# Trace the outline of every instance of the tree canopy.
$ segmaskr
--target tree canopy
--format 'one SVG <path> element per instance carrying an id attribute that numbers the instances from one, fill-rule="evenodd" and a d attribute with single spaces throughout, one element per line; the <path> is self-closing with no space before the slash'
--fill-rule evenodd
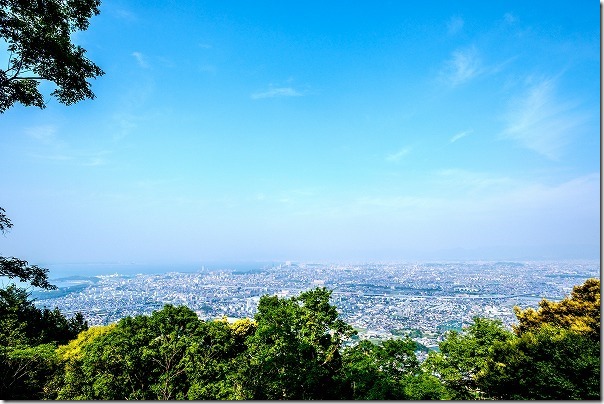
<path id="1" fill-rule="evenodd" d="M 5 70 L 0 70 L 0 114 L 16 103 L 44 108 L 46 103 L 38 88 L 41 80 L 53 82 L 57 87 L 50 93 L 62 103 L 69 105 L 88 98 L 95 98 L 88 80 L 105 74 L 102 70 L 85 56 L 86 50 L 71 42 L 71 33 L 88 28 L 90 17 L 99 14 L 100 0 L 0 0 L 0 38 L 7 43 L 8 65 Z"/>
<path id="2" fill-rule="evenodd" d="M 514 328 L 515 332 L 520 335 L 528 331 L 539 329 L 544 324 L 548 324 L 571 330 L 578 333 L 590 336 L 594 339 L 599 341 L 601 324 L 600 315 L 600 280 L 593 278 L 587 280 L 584 284 L 575 286 L 570 295 L 559 302 L 554 302 L 544 299 L 540 302 L 537 310 L 530 308 L 523 310 L 516 306 L 514 310 L 519 322 Z"/>
<path id="3" fill-rule="evenodd" d="M 67 318 L 57 309 L 51 310 L 46 308 L 42 309 L 36 307 L 26 291 L 13 285 L 0 289 L 0 396 L 4 399 L 40 399 L 44 397 L 46 385 L 58 368 L 58 358 L 55 350 L 58 344 L 64 344 L 77 337 L 80 332 L 87 329 L 87 324 L 82 315 L 78 314 L 71 318 Z"/>
<path id="4" fill-rule="evenodd" d="M 343 341 L 354 333 L 352 327 L 340 319 L 336 307 L 329 303 L 331 292 L 324 288 L 317 288 L 288 299 L 281 299 L 276 296 L 265 296 L 261 298 L 255 318 L 257 329 L 247 340 L 248 352 L 252 360 L 245 364 L 243 386 L 251 395 L 247 398 L 262 399 L 323 399 L 332 398 L 334 377 L 341 367 L 340 349 Z"/>
<path id="5" fill-rule="evenodd" d="M 485 398 L 481 391 L 480 379 L 488 365 L 494 349 L 498 344 L 505 343 L 513 337 L 512 333 L 504 329 L 500 321 L 492 320 L 476 317 L 473 323 L 462 332 L 450 331 L 445 339 L 439 345 L 440 352 L 431 352 L 424 365 L 431 373 L 436 374 L 446 387 L 452 399 L 459 399 L 463 400 Z"/>
<path id="6" fill-rule="evenodd" d="M 555 400 L 586 399 L 595 400 L 600 398 L 600 343 L 592 340 L 587 336 L 565 328 L 545 324 L 538 329 L 523 333 L 520 337 L 511 339 L 505 344 L 501 344 L 495 347 L 485 370 L 480 379 L 479 384 L 487 396 L 491 398 L 507 400 Z"/>
<path id="7" fill-rule="evenodd" d="M 203 321 L 188 307 L 167 305 L 149 315 L 128 316 L 111 325 L 88 328 L 81 314 L 67 320 L 58 310 L 38 309 L 29 299 L 26 291 L 12 285 L 0 291 L 0 397 L 10 399 L 154 400 L 329 399 L 411 400 L 458 399 L 600 399 L 600 341 L 593 338 L 593 333 L 573 326 L 578 323 L 569 317 L 580 317 L 585 313 L 565 314 L 566 322 L 544 321 L 520 332 L 511 332 L 498 321 L 478 317 L 461 332 L 451 331 L 422 364 L 417 357 L 418 343 L 407 337 L 374 342 L 357 338 L 353 341 L 354 330 L 340 318 L 336 308 L 330 302 L 331 291 L 320 287 L 293 297 L 262 296 L 254 319 L 243 319 L 230 323 L 225 319 Z M 596 284 L 591 280 L 576 289 L 570 298 L 548 306 L 575 299 L 597 301 L 585 296 L 594 294 Z"/>
<path id="8" fill-rule="evenodd" d="M 574 287 L 571 295 L 558 302 L 542 299 L 537 310 L 530 308 L 525 309 L 515 308 L 519 323 L 513 326 L 514 333 L 505 330 L 501 324 L 495 321 L 478 318 L 463 333 L 451 332 L 439 346 L 440 352 L 430 354 L 424 366 L 439 377 L 453 399 L 487 398 L 513 400 L 528 399 L 600 399 L 600 280 L 588 279 L 585 283 Z"/>

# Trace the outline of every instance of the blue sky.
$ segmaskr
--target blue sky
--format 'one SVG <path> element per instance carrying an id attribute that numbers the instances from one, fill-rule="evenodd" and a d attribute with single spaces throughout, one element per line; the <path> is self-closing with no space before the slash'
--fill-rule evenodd
<path id="1" fill-rule="evenodd" d="M 73 37 L 107 73 L 92 83 L 97 99 L 66 107 L 50 99 L 45 111 L 17 106 L 0 116 L 1 178 L 0 202 L 15 225 L 1 241 L 0 252 L 45 264 L 79 262 L 202 262 L 212 260 L 388 260 L 466 258 L 599 258 L 600 192 L 599 3 L 500 1 L 427 2 L 379 1 L 287 2 L 265 1 L 135 1 L 105 0 L 88 30 Z M 42 85 L 48 95 L 53 85 Z"/>

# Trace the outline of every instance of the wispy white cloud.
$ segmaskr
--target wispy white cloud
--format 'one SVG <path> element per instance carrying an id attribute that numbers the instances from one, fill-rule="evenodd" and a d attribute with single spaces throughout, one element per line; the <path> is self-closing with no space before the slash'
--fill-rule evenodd
<path id="1" fill-rule="evenodd" d="M 587 115 L 577 109 L 578 103 L 571 101 L 561 101 L 556 95 L 556 79 L 550 78 L 532 82 L 524 93 L 512 102 L 505 117 L 506 125 L 500 137 L 513 140 L 523 146 L 551 159 L 555 160 L 559 158 L 564 148 L 571 141 L 573 134 L 587 121 Z"/>
<path id="2" fill-rule="evenodd" d="M 276 87 L 274 88 L 270 88 L 266 91 L 262 91 L 251 94 L 251 98 L 255 100 L 260 99 L 282 97 L 297 97 L 305 94 L 291 87 Z"/>
<path id="3" fill-rule="evenodd" d="M 54 125 L 41 125 L 39 126 L 30 127 L 25 129 L 25 133 L 30 137 L 38 141 L 43 143 L 48 144 L 52 143 L 56 141 L 56 137 L 57 127 Z"/>
<path id="4" fill-rule="evenodd" d="M 101 166 L 107 164 L 107 160 L 101 156 L 105 153 L 96 153 L 96 155 L 87 156 L 85 161 L 81 162 L 81 165 L 90 167 Z"/>
<path id="5" fill-rule="evenodd" d="M 110 9 L 112 14 L 118 18 L 123 20 L 130 21 L 135 21 L 139 20 L 135 13 L 126 9 L 122 8 L 114 8 Z"/>
<path id="6" fill-rule="evenodd" d="M 447 24 L 448 33 L 451 35 L 454 35 L 461 31 L 464 25 L 464 20 L 459 16 L 452 16 L 449 20 Z"/>
<path id="7" fill-rule="evenodd" d="M 464 83 L 478 76 L 483 70 L 482 63 L 477 50 L 474 46 L 466 49 L 459 49 L 453 52 L 449 60 L 445 64 L 443 71 L 441 71 L 441 77 L 452 86 L 456 86 Z"/>
<path id="8" fill-rule="evenodd" d="M 59 150 L 46 153 L 33 153 L 29 155 L 36 159 L 49 161 L 59 163 L 66 163 L 77 166 L 92 167 L 106 165 L 108 160 L 104 157 L 110 152 L 104 151 L 99 152 L 89 151 Z"/>
<path id="9" fill-rule="evenodd" d="M 394 153 L 386 155 L 386 160 L 390 162 L 397 162 L 410 153 L 411 149 L 410 147 L 404 147 Z"/>
<path id="10" fill-rule="evenodd" d="M 31 153 L 30 156 L 36 159 L 41 160 L 45 160 L 59 162 L 73 161 L 73 156 L 67 155 L 68 154 L 52 153 L 48 153 L 44 154 L 38 153 Z"/>
<path id="11" fill-rule="evenodd" d="M 450 143 L 453 143 L 457 141 L 462 138 L 467 136 L 473 132 L 472 130 L 465 130 L 467 131 L 463 131 L 456 134 L 450 138 Z"/>
<path id="12" fill-rule="evenodd" d="M 144 68 L 148 68 L 149 66 L 147 59 L 141 52 L 136 51 L 132 53 L 132 55 L 136 60 L 140 67 Z"/>
<path id="13" fill-rule="evenodd" d="M 35 159 L 59 163 L 68 163 L 81 166 L 98 166 L 106 163 L 105 156 L 110 153 L 107 151 L 81 150 L 75 149 L 67 142 L 58 135 L 59 129 L 56 125 L 41 125 L 29 127 L 24 129 L 24 133 L 32 139 L 34 139 L 38 144 L 29 156 Z"/>
<path id="14" fill-rule="evenodd" d="M 206 73 L 215 74 L 217 71 L 218 70 L 216 66 L 211 64 L 204 64 L 199 67 L 199 69 L 200 71 Z"/>
<path id="15" fill-rule="evenodd" d="M 513 24 L 518 21 L 518 18 L 514 15 L 511 13 L 505 13 L 503 19 L 504 17 L 504 22 L 508 24 Z"/>
<path id="16" fill-rule="evenodd" d="M 435 171 L 434 180 L 443 185 L 439 187 L 439 194 L 433 196 L 417 193 L 410 189 L 408 194 L 379 194 L 354 198 L 341 206 L 340 211 L 354 211 L 353 206 L 361 207 L 361 211 L 369 211 L 368 207 L 376 207 L 383 213 L 385 209 L 399 210 L 417 217 L 430 217 L 435 211 L 450 212 L 465 212 L 471 214 L 478 212 L 499 213 L 505 216 L 519 215 L 523 211 L 527 216 L 539 211 L 545 218 L 552 214 L 542 210 L 546 206 L 556 206 L 555 211 L 582 215 L 587 208 L 597 217 L 600 173 L 592 173 L 555 184 L 545 184 L 537 181 L 508 177 L 486 172 L 478 172 L 452 168 Z M 459 192 L 450 193 L 447 189 L 453 189 Z M 583 204 L 576 204 L 579 199 Z"/>
<path id="17" fill-rule="evenodd" d="M 439 199 L 435 198 L 412 196 L 362 196 L 353 201 L 352 204 L 362 207 L 375 207 L 381 209 L 387 208 L 394 209 L 423 208 L 431 207 L 439 203 Z"/>
<path id="18" fill-rule="evenodd" d="M 451 189 L 475 192 L 476 191 L 484 191 L 495 188 L 500 192 L 504 186 L 518 186 L 519 183 L 506 176 L 501 176 L 490 173 L 479 172 L 455 168 L 448 168 L 450 169 L 437 170 L 435 179 L 439 182 L 445 182 Z"/>
<path id="19" fill-rule="evenodd" d="M 518 56 L 512 56 L 502 61 L 495 61 L 488 63 L 484 62 L 479 51 L 474 45 L 470 47 L 458 49 L 451 53 L 450 58 L 445 61 L 443 66 L 438 75 L 438 78 L 447 85 L 453 87 L 461 85 L 479 77 L 487 76 L 499 73 L 502 71 L 515 60 Z"/>
<path id="20" fill-rule="evenodd" d="M 125 137 L 134 131 L 138 128 L 141 121 L 142 121 L 142 117 L 132 114 L 124 112 L 113 114 L 112 119 L 114 127 L 113 138 L 114 141 L 119 140 Z"/>

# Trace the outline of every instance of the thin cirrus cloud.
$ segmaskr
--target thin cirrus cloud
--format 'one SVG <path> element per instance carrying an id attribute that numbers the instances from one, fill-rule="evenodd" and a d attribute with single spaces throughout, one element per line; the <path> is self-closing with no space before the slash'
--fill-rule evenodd
<path id="1" fill-rule="evenodd" d="M 517 59 L 517 56 L 512 56 L 496 64 L 484 64 L 479 51 L 473 46 L 468 48 L 458 49 L 453 52 L 450 57 L 445 63 L 439 74 L 441 81 L 452 87 L 456 87 L 479 77 L 492 75 L 500 72 Z"/>
<path id="2" fill-rule="evenodd" d="M 54 125 L 38 125 L 24 129 L 24 133 L 29 137 L 38 143 L 40 152 L 35 152 L 29 153 L 29 156 L 37 160 L 41 160 L 58 163 L 67 163 L 82 166 L 98 166 L 107 164 L 105 156 L 111 153 L 107 151 L 77 150 L 72 148 L 69 144 L 58 136 L 58 127 Z"/>
<path id="3" fill-rule="evenodd" d="M 450 138 L 450 143 L 453 143 L 471 134 L 472 132 L 472 130 L 465 130 L 467 131 L 463 131 L 456 134 Z"/>
<path id="4" fill-rule="evenodd" d="M 535 82 L 517 99 L 512 102 L 505 119 L 506 125 L 500 136 L 503 138 L 515 141 L 522 146 L 532 150 L 552 160 L 557 160 L 563 152 L 564 148 L 572 139 L 573 135 L 587 120 L 587 115 L 577 110 L 577 103 L 570 101 L 560 101 L 556 93 L 556 79 L 549 78 Z"/>
<path id="5" fill-rule="evenodd" d="M 52 125 L 42 125 L 26 128 L 24 132 L 30 137 L 40 142 L 47 144 L 54 143 L 56 139 L 57 126 Z"/>
<path id="6" fill-rule="evenodd" d="M 108 6 L 109 8 L 109 12 L 114 16 L 119 19 L 124 20 L 131 22 L 137 21 L 138 19 L 137 15 L 131 11 L 124 8 L 114 7 Z"/>
<path id="7" fill-rule="evenodd" d="M 451 35 L 455 35 L 461 31 L 464 25 L 464 20 L 459 16 L 452 16 L 449 20 L 447 24 L 448 33 Z"/>
<path id="8" fill-rule="evenodd" d="M 508 24 L 513 24 L 517 22 L 518 20 L 518 18 L 514 15 L 511 13 L 505 13 L 504 18 L 504 22 Z"/>
<path id="9" fill-rule="evenodd" d="M 485 190 L 493 190 L 502 191 L 506 187 L 519 186 L 518 182 L 506 176 L 495 175 L 487 172 L 479 172 L 462 169 L 452 168 L 435 171 L 435 179 L 441 187 L 445 185 L 453 188 L 457 190 L 470 190 L 474 191 Z"/>
<path id="10" fill-rule="evenodd" d="M 149 66 L 147 59 L 141 52 L 136 51 L 132 53 L 132 55 L 136 60 L 138 64 L 141 68 L 148 68 Z"/>
<path id="11" fill-rule="evenodd" d="M 386 160 L 390 162 L 394 162 L 395 163 L 400 161 L 401 159 L 409 154 L 411 150 L 409 147 L 406 147 L 402 148 L 396 152 L 391 154 L 386 155 Z"/>
<path id="12" fill-rule="evenodd" d="M 441 77 L 452 86 L 456 86 L 465 83 L 481 74 L 483 70 L 481 61 L 478 52 L 474 46 L 466 49 L 459 49 L 453 52 L 449 60 L 446 62 L 445 67 L 441 73 Z"/>
<path id="13" fill-rule="evenodd" d="M 272 98 L 289 97 L 299 97 L 305 94 L 291 87 L 276 87 L 274 88 L 270 88 L 266 91 L 262 91 L 251 94 L 251 98 L 255 100 L 262 99 Z"/>
<path id="14" fill-rule="evenodd" d="M 105 165 L 109 162 L 107 160 L 104 156 L 110 153 L 107 151 L 93 152 L 85 151 L 63 150 L 59 150 L 55 152 L 40 154 L 42 153 L 33 153 L 29 156 L 38 160 L 42 160 L 55 163 L 63 163 L 78 166 L 93 167 Z"/>

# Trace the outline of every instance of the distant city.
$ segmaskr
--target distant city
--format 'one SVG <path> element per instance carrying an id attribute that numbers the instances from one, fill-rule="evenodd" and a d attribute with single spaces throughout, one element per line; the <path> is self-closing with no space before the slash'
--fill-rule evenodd
<path id="1" fill-rule="evenodd" d="M 324 287 L 333 290 L 332 303 L 337 306 L 343 319 L 358 330 L 358 337 L 376 340 L 408 335 L 429 348 L 435 348 L 448 330 L 461 328 L 469 324 L 474 316 L 498 319 L 509 328 L 515 321 L 513 306 L 536 307 L 541 299 L 560 300 L 570 293 L 573 287 L 592 277 L 600 277 L 600 261 L 522 262 L 471 262 L 328 264 L 287 262 L 243 270 L 226 266 L 220 269 L 206 269 L 203 265 L 195 272 L 178 272 L 84 276 L 77 275 L 52 280 L 61 287 L 54 291 L 37 291 L 31 294 L 39 307 L 58 308 L 67 315 L 82 312 L 90 325 L 101 325 L 114 322 L 126 316 L 149 314 L 167 304 L 186 305 L 204 319 L 254 317 L 261 295 L 294 296 L 311 288 Z"/>

